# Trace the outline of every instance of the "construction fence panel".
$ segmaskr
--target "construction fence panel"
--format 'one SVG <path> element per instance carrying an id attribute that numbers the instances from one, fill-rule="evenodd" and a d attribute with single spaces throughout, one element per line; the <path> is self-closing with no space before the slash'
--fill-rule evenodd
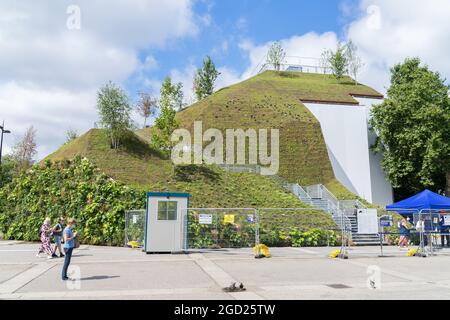
<path id="1" fill-rule="evenodd" d="M 251 208 L 240 208 L 236 209 L 230 208 L 191 208 L 189 209 L 184 209 L 184 219 L 185 223 L 183 228 L 186 250 L 193 249 L 213 249 L 236 248 L 252 248 L 259 244 L 258 223 L 258 210 Z"/>
<path id="2" fill-rule="evenodd" d="M 388 229 L 380 225 L 380 240 L 381 255 L 385 255 L 383 244 L 388 244 L 394 246 L 401 245 L 402 238 L 405 239 L 403 247 L 411 249 L 416 256 L 425 256 L 450 255 L 450 210 L 434 209 L 426 209 L 421 210 L 407 209 L 403 211 L 400 210 L 396 212 L 407 220 L 407 231 L 406 240 L 404 232 L 400 232 L 400 228 L 401 220 Z"/>
<path id="3" fill-rule="evenodd" d="M 144 209 L 142 210 L 133 210 L 125 211 L 125 229 L 124 233 L 125 239 L 125 246 L 130 246 L 130 243 L 134 243 L 139 247 L 144 247 L 145 232 L 145 228 L 146 210 Z"/>
<path id="4" fill-rule="evenodd" d="M 312 208 L 262 208 L 257 210 L 259 211 L 259 225 L 260 243 L 272 247 L 287 247 L 291 246 L 298 247 L 335 246 L 342 245 L 342 240 L 347 243 L 350 236 L 347 232 L 340 229 L 332 219 L 331 214 L 327 217 L 324 211 Z M 324 217 L 323 221 L 316 217 Z"/>

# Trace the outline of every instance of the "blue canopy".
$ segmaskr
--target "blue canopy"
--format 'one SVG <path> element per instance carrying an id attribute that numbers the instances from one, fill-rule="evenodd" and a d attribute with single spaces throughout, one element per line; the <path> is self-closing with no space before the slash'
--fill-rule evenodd
<path id="1" fill-rule="evenodd" d="M 390 205 L 386 206 L 386 210 L 391 211 L 396 211 L 402 214 L 411 214 L 415 212 L 426 209 L 443 210 L 450 210 L 450 198 L 437 194 L 429 190 L 426 190 L 412 197 Z"/>

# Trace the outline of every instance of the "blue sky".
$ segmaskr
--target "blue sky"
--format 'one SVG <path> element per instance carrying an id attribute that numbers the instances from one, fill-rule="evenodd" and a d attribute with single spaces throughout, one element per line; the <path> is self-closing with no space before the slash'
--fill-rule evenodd
<path id="1" fill-rule="evenodd" d="M 280 39 L 290 38 L 291 36 L 313 32 L 320 34 L 326 32 L 335 32 L 339 37 L 343 37 L 343 28 L 348 20 L 353 17 L 343 9 L 344 2 L 337 0 L 320 0 L 316 1 L 294 0 L 277 1 L 277 0 L 205 0 L 196 2 L 193 7 L 194 12 L 201 17 L 207 17 L 207 22 L 197 36 L 172 41 L 163 48 L 142 50 L 138 53 L 142 62 L 148 55 L 152 55 L 157 61 L 157 68 L 145 73 L 148 77 L 161 79 L 170 74 L 171 70 L 184 68 L 187 62 L 200 67 L 205 56 L 209 55 L 218 66 L 225 65 L 240 74 L 244 72 L 249 64 L 249 58 L 238 45 L 243 41 L 250 41 L 256 44 L 265 43 Z M 130 77 L 126 84 L 130 94 L 145 89 L 141 86 L 144 84 L 134 77 Z M 345 1 L 346 7 L 357 7 L 358 1 Z"/>
<path id="2" fill-rule="evenodd" d="M 98 118 L 96 107 L 96 91 L 109 80 L 123 86 L 132 98 L 143 89 L 158 95 L 162 79 L 169 74 L 175 82 L 183 82 L 186 103 L 192 103 L 192 77 L 206 55 L 210 55 L 221 73 L 216 84 L 216 89 L 244 80 L 254 75 L 272 42 L 280 41 L 288 55 L 293 56 L 319 58 L 323 50 L 335 48 L 340 41 L 353 40 L 364 63 L 357 80 L 384 93 L 389 85 L 391 67 L 409 57 L 419 57 L 434 70 L 439 71 L 444 78 L 450 78 L 450 63 L 448 56 L 450 49 L 450 0 L 318 0 L 314 1 L 294 0 L 91 0 L 1 0 L 0 5 L 0 109 L 0 119 L 14 132 L 5 139 L 5 153 L 10 152 L 12 147 L 32 124 L 37 131 L 38 160 L 54 151 L 64 143 L 67 129 L 72 129 L 81 134 L 93 127 Z M 79 28 L 71 28 L 68 22 L 77 20 Z M 135 114 L 137 123 L 142 123 L 141 119 Z"/>

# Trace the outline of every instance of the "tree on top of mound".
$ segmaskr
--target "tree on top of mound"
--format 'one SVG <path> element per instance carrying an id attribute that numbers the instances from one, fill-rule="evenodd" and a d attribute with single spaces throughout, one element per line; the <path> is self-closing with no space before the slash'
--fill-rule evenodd
<path id="1" fill-rule="evenodd" d="M 111 148 L 118 149 L 121 141 L 133 127 L 133 123 L 131 119 L 131 114 L 132 108 L 129 102 L 129 99 L 125 91 L 110 81 L 109 83 L 99 89 L 97 93 L 97 107 L 99 114 L 101 124 L 107 129 L 111 139 Z"/>

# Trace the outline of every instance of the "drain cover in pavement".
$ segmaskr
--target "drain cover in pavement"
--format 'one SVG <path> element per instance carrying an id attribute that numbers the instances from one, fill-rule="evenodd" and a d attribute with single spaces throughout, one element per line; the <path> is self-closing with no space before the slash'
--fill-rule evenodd
<path id="1" fill-rule="evenodd" d="M 342 284 L 327 284 L 327 286 L 335 289 L 347 289 L 352 287 Z"/>

